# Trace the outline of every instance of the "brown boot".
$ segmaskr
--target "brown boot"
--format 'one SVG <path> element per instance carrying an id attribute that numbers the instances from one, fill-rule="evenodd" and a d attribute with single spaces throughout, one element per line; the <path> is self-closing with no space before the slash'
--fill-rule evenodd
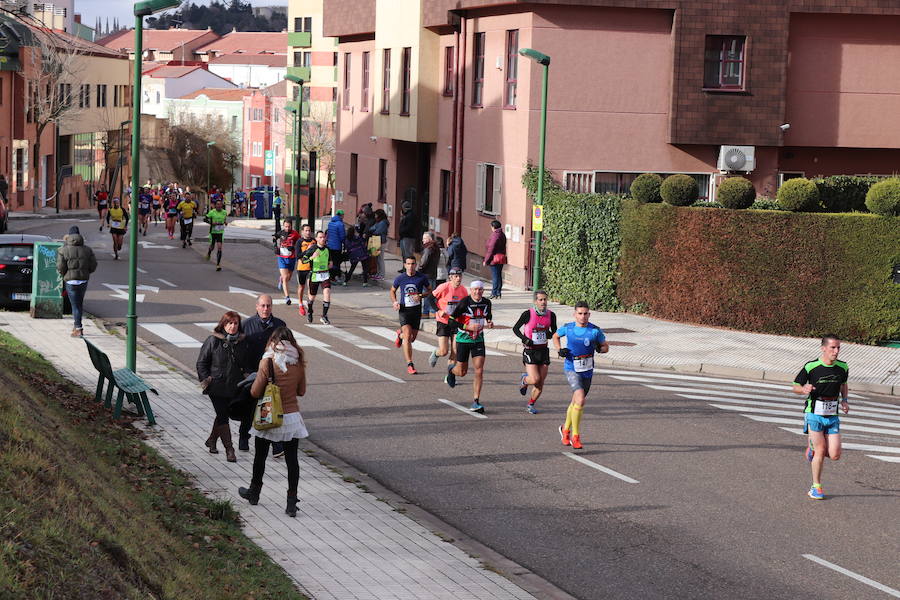
<path id="1" fill-rule="evenodd" d="M 225 449 L 226 457 L 227 462 L 236 462 L 236 457 L 234 448 L 232 442 L 232 437 L 229 423 L 224 424 L 219 426 L 219 435 Z"/>
<path id="2" fill-rule="evenodd" d="M 216 445 L 219 437 L 219 427 L 214 424 L 212 430 L 208 439 L 203 443 L 208 449 L 210 454 L 217 454 L 218 452 Z"/>

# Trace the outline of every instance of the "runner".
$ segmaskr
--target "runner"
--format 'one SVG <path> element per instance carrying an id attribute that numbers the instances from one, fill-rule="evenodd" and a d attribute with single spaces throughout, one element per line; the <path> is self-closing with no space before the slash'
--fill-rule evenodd
<path id="1" fill-rule="evenodd" d="M 306 316 L 306 308 L 304 300 L 304 292 L 312 267 L 311 263 L 300 261 L 297 267 L 297 277 L 298 285 L 297 289 L 298 309 L 299 316 Z M 304 224 L 301 228 L 301 235 L 295 246 L 295 256 L 301 256 L 305 253 L 307 249 L 316 244 L 316 240 L 312 235 L 312 227 L 308 224 Z"/>
<path id="2" fill-rule="evenodd" d="M 146 236 L 151 212 L 152 196 L 152 191 L 148 188 L 144 188 L 140 190 L 138 198 L 139 231 L 144 236 Z"/>
<path id="3" fill-rule="evenodd" d="M 100 223 L 99 231 L 103 231 L 103 224 L 107 221 L 106 217 L 109 206 L 109 196 L 105 185 L 101 185 L 100 190 L 95 193 L 95 200 L 96 200 Z"/>
<path id="4" fill-rule="evenodd" d="M 176 206 L 181 215 L 180 223 L 181 227 L 181 233 L 182 249 L 188 246 L 192 246 L 193 221 L 197 210 L 197 204 L 192 198 L 190 194 L 185 194 L 180 203 Z"/>
<path id="5" fill-rule="evenodd" d="M 402 347 L 403 353 L 407 363 L 407 370 L 409 374 L 417 374 L 412 358 L 412 345 L 416 338 L 419 330 L 422 313 L 422 300 L 423 296 L 427 297 L 432 292 L 427 276 L 416 271 L 416 260 L 413 255 L 404 259 L 405 272 L 396 277 L 390 290 L 390 295 L 394 309 L 399 312 L 400 328 L 397 332 L 395 347 Z M 399 300 L 397 295 L 398 289 L 401 293 Z"/>
<path id="6" fill-rule="evenodd" d="M 205 220 L 209 225 L 209 239 L 210 243 L 206 257 L 206 261 L 210 260 L 214 246 L 216 250 L 216 271 L 221 271 L 221 262 L 224 230 L 227 224 L 227 214 L 224 208 L 223 200 L 220 197 L 215 204 L 215 208 L 208 211 Z"/>
<path id="7" fill-rule="evenodd" d="M 527 412 L 534 414 L 538 413 L 535 404 L 542 393 L 550 362 L 550 356 L 548 344 L 548 337 L 553 335 L 557 329 L 556 315 L 551 311 L 547 309 L 548 299 L 547 292 L 538 289 L 534 294 L 534 307 L 523 312 L 513 328 L 513 333 L 521 339 L 524 347 L 522 357 L 526 372 L 521 377 L 519 390 L 521 395 L 526 395 L 529 384 L 533 386 L 531 397 L 526 408 Z"/>
<path id="8" fill-rule="evenodd" d="M 174 239 L 175 222 L 178 217 L 178 207 L 179 201 L 176 193 L 169 192 L 167 195 L 164 206 L 165 210 L 166 228 L 167 233 L 170 240 Z"/>
<path id="9" fill-rule="evenodd" d="M 469 296 L 462 299 L 449 316 L 460 328 L 456 335 L 456 344 L 457 362 L 448 363 L 448 371 L 445 381 L 452 389 L 456 384 L 456 378 L 467 375 L 469 358 L 471 357 L 475 373 L 473 384 L 473 402 L 469 410 L 475 412 L 484 413 L 484 407 L 480 402 L 480 396 L 483 380 L 483 370 L 486 353 L 483 334 L 484 327 L 493 328 L 491 300 L 484 298 L 484 282 L 477 280 L 470 283 Z"/>
<path id="10" fill-rule="evenodd" d="M 323 288 L 323 314 L 320 320 L 323 324 L 331 324 L 328 313 L 330 307 L 331 291 L 330 270 L 332 266 L 329 249 L 327 248 L 325 231 L 316 231 L 316 244 L 309 247 L 300 258 L 301 262 L 311 263 L 311 268 L 309 280 L 308 299 L 306 303 L 306 315 L 308 324 L 313 322 L 313 308 L 316 295 L 320 286 Z"/>
<path id="11" fill-rule="evenodd" d="M 433 297 L 438 309 L 436 313 L 436 334 L 438 338 L 438 348 L 432 352 L 429 358 L 429 365 L 433 368 L 436 364 L 439 357 L 448 356 L 448 365 L 456 361 L 455 345 L 453 339 L 457 331 L 456 322 L 450 322 L 448 317 L 454 310 L 459 302 L 469 294 L 468 290 L 461 284 L 462 276 L 462 270 L 455 268 L 450 270 L 448 281 L 437 286 L 433 293 Z"/>
<path id="12" fill-rule="evenodd" d="M 291 302 L 289 292 L 289 287 L 291 276 L 295 268 L 296 258 L 295 247 L 297 242 L 300 238 L 300 234 L 293 229 L 291 220 L 287 219 L 282 223 L 282 228 L 273 238 L 279 271 L 279 279 L 277 283 L 277 288 L 282 290 L 285 296 L 285 303 L 290 306 Z M 301 303 L 303 298 L 298 298 Z"/>
<path id="13" fill-rule="evenodd" d="M 109 225 L 113 243 L 114 258 L 118 261 L 118 252 L 122 249 L 124 236 L 126 231 L 129 218 L 129 214 L 121 205 L 119 198 L 113 198 L 112 203 L 112 207 L 106 212 L 106 221 Z"/>
<path id="14" fill-rule="evenodd" d="M 591 387 L 594 365 L 594 352 L 606 353 L 610 349 L 601 329 L 589 322 L 590 312 L 587 302 L 580 301 L 575 304 L 574 312 L 575 322 L 568 322 L 552 335 L 553 344 L 559 356 L 565 359 L 564 370 L 568 383 L 573 391 L 572 400 L 568 408 L 565 423 L 559 427 L 562 444 L 577 449 L 581 449 L 580 424 L 587 393 Z M 566 337 L 566 348 L 561 348 L 560 337 Z"/>
<path id="15" fill-rule="evenodd" d="M 848 395 L 848 368 L 847 363 L 837 360 L 841 345 L 840 339 L 835 334 L 828 334 L 821 339 L 821 358 L 806 363 L 795 378 L 793 385 L 793 393 L 806 395 L 804 414 L 804 433 L 808 433 L 809 439 L 805 453 L 812 470 L 812 485 L 807 495 L 812 499 L 821 500 L 825 498 L 821 483 L 824 459 L 839 460 L 841 453 L 840 420 L 838 414 L 838 405 L 845 415 L 849 412 Z"/>
<path id="16" fill-rule="evenodd" d="M 160 222 L 161 218 L 162 196 L 162 191 L 158 186 L 152 191 L 151 198 L 152 214 L 154 225 L 156 225 Z"/>

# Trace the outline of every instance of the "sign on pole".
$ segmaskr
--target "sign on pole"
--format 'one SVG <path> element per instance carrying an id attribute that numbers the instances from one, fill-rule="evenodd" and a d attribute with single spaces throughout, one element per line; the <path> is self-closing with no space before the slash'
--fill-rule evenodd
<path id="1" fill-rule="evenodd" d="M 540 205 L 535 205 L 537 206 L 533 206 L 532 225 L 532 231 L 537 232 L 543 230 L 543 225 L 544 207 Z"/>
<path id="2" fill-rule="evenodd" d="M 267 177 L 270 177 L 274 175 L 274 151 L 270 150 L 265 150 L 265 171 L 264 175 Z"/>

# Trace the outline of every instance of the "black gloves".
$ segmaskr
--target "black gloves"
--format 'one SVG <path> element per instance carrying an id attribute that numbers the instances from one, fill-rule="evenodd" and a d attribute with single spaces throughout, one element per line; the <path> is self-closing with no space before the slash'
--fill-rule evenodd
<path id="1" fill-rule="evenodd" d="M 571 351 L 567 348 L 561 348 L 558 352 L 558 356 L 561 358 L 567 358 L 571 355 Z"/>

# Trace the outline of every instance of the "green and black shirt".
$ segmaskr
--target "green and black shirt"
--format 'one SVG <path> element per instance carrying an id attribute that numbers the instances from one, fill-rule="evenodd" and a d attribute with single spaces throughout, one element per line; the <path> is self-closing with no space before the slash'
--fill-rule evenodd
<path id="1" fill-rule="evenodd" d="M 832 365 L 825 365 L 820 358 L 806 363 L 794 380 L 794 384 L 802 386 L 808 383 L 812 384 L 815 388 L 807 397 L 804 412 L 828 416 L 836 414 L 841 392 L 841 386 L 847 383 L 849 371 L 848 366 L 845 362 L 836 359 Z"/>

